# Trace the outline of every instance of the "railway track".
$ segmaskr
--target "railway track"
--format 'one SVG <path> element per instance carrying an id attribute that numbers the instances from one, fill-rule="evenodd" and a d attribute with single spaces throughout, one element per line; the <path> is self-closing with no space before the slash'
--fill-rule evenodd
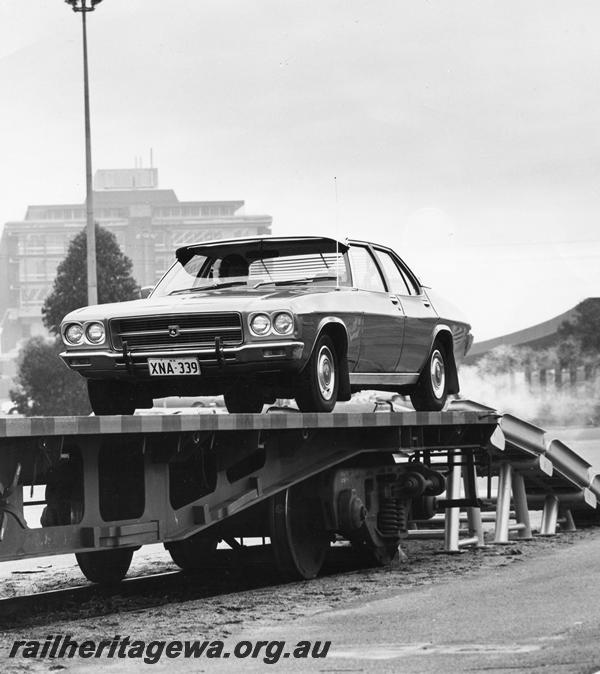
<path id="1" fill-rule="evenodd" d="M 195 600 L 275 586 L 281 583 L 277 575 L 270 545 L 246 547 L 241 551 L 219 550 L 214 560 L 201 571 L 192 572 L 176 570 L 129 577 L 113 585 L 86 584 L 5 598 L 0 600 L 0 629 L 10 629 L 40 625 L 69 620 L 110 614 L 125 611 L 134 611 L 161 605 Z M 365 562 L 348 546 L 331 547 L 321 575 L 328 576 L 365 569 Z"/>
<path id="2" fill-rule="evenodd" d="M 188 619 L 212 627 L 212 632 L 240 621 L 240 617 L 251 620 L 275 614 L 284 607 L 302 614 L 314 613 L 316 601 L 320 610 L 343 601 L 352 601 L 361 596 L 368 598 L 379 592 L 410 590 L 418 586 L 444 582 L 453 583 L 477 572 L 497 573 L 525 560 L 547 555 L 557 548 L 568 547 L 600 536 L 600 527 L 594 526 L 552 537 L 537 536 L 531 541 L 512 540 L 510 545 L 491 546 L 462 555 L 442 554 L 439 541 L 409 541 L 404 547 L 408 555 L 408 561 L 390 568 L 367 567 L 352 550 L 344 546 L 332 546 L 319 578 L 307 583 L 280 584 L 269 545 L 247 548 L 242 555 L 230 550 L 219 550 L 215 561 L 201 572 L 170 571 L 130 577 L 111 587 L 89 584 L 0 599 L 0 630 L 20 634 L 38 629 L 56 631 L 61 623 L 82 624 L 91 619 L 120 615 L 119 624 L 127 620 L 126 615 L 147 614 L 160 607 L 176 616 L 185 614 L 184 604 L 196 602 Z"/>

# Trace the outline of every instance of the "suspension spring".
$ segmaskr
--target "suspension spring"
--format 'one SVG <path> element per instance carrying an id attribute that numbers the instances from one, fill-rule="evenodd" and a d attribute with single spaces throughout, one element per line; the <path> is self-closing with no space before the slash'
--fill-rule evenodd
<path id="1" fill-rule="evenodd" d="M 378 516 L 378 527 L 382 536 L 398 536 L 401 523 L 401 517 L 398 499 L 390 497 L 383 497 L 380 501 L 380 506 Z"/>
<path id="2" fill-rule="evenodd" d="M 383 497 L 380 501 L 380 507 L 378 515 L 378 527 L 382 536 L 386 536 L 395 537 L 399 536 L 401 531 L 406 531 L 408 524 L 409 504 L 406 499 L 389 497 Z"/>
<path id="3" fill-rule="evenodd" d="M 398 506 L 397 510 L 398 514 L 399 526 L 399 530 L 405 532 L 408 528 L 409 502 L 405 499 L 397 499 Z"/>

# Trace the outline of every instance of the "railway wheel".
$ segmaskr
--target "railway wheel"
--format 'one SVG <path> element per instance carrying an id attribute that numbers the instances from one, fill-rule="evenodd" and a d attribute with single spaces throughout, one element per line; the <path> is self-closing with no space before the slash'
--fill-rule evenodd
<path id="1" fill-rule="evenodd" d="M 330 535 L 323 527 L 320 501 L 315 495 L 314 485 L 310 480 L 288 488 L 270 498 L 268 505 L 268 514 L 271 543 L 278 571 L 284 580 L 289 581 L 311 579 L 317 576 L 323 564 L 330 545 Z"/>
<path id="2" fill-rule="evenodd" d="M 126 575 L 131 563 L 134 550 L 133 548 L 119 549 L 80 553 L 76 553 L 76 558 L 81 571 L 89 581 L 105 585 L 115 584 L 121 581 Z"/>
<path id="3" fill-rule="evenodd" d="M 88 387 L 88 395 L 91 407 L 95 415 L 130 415 L 134 414 L 136 407 L 135 393 L 133 387 L 127 383 L 121 383 L 113 381 L 108 381 L 88 379 L 87 383 Z"/>
<path id="4" fill-rule="evenodd" d="M 295 396 L 299 409 L 303 412 L 328 412 L 332 411 L 337 401 L 339 382 L 339 373 L 338 360 L 334 343 L 328 335 L 321 335 L 317 340 L 310 359 L 301 374 L 298 388 Z"/>
<path id="5" fill-rule="evenodd" d="M 410 397 L 416 411 L 438 411 L 442 410 L 446 402 L 448 391 L 448 360 L 444 346 L 440 340 L 435 340 L 427 362 L 422 371 L 418 382 Z"/>
<path id="6" fill-rule="evenodd" d="M 175 564 L 184 571 L 196 571 L 204 568 L 214 555 L 217 548 L 218 540 L 219 539 L 200 533 L 183 540 L 166 543 L 165 546 Z"/>
<path id="7" fill-rule="evenodd" d="M 224 394 L 225 405 L 229 413 L 261 413 L 264 404 L 262 393 L 259 389 L 253 388 L 249 385 L 239 385 L 235 385 Z"/>

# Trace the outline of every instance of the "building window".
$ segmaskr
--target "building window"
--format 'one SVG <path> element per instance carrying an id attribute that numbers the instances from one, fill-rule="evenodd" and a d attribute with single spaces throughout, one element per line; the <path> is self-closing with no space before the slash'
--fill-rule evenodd
<path id="1" fill-rule="evenodd" d="M 19 240 L 19 253 L 27 255 L 28 254 L 43 254 L 45 249 L 44 235 L 30 233 L 26 235 Z"/>
<path id="2" fill-rule="evenodd" d="M 46 250 L 47 254 L 63 254 L 65 251 L 65 236 L 60 234 L 49 234 L 46 238 Z"/>
<path id="3" fill-rule="evenodd" d="M 41 306 L 50 291 L 50 286 L 47 284 L 28 284 L 20 287 L 20 302 L 21 306 Z"/>

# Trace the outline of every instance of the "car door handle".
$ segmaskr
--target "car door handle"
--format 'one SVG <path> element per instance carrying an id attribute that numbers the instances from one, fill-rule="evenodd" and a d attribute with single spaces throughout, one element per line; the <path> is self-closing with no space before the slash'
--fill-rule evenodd
<path id="1" fill-rule="evenodd" d="M 427 300 L 423 300 L 423 305 L 426 307 L 430 307 L 431 305 L 429 301 Z"/>
<path id="2" fill-rule="evenodd" d="M 398 305 L 399 303 L 399 302 L 398 298 L 394 297 L 390 297 L 391 302 L 395 305 Z"/>

